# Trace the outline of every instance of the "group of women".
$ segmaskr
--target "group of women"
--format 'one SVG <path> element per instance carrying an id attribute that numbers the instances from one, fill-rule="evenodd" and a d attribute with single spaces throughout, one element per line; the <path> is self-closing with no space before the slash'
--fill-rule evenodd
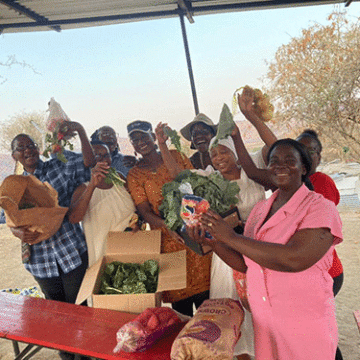
<path id="1" fill-rule="evenodd" d="M 185 289 L 163 293 L 163 302 L 171 302 L 173 309 L 188 315 L 207 298 L 229 297 L 240 300 L 246 310 L 241 337 L 233 353 L 240 359 L 248 359 L 250 354 L 258 360 L 273 359 L 341 359 L 340 350 L 336 353 L 338 338 L 333 295 L 340 289 L 342 281 L 342 268 L 334 247 L 342 241 L 341 221 L 335 205 L 339 202 L 339 195 L 331 177 L 315 171 L 321 159 L 321 144 L 314 131 L 304 131 L 297 140 L 285 139 L 279 141 L 253 109 L 254 94 L 251 89 L 245 89 L 238 99 L 240 110 L 257 130 L 265 145 L 258 153 L 248 154 L 236 125 L 231 135 L 213 145 L 217 127 L 205 114 L 200 114 L 180 131 L 197 152 L 189 159 L 175 150 L 168 150 L 166 143 L 165 124 L 159 124 L 154 132 L 150 123 L 145 121 L 134 121 L 127 126 L 130 141 L 138 158 L 121 159 L 122 174 L 126 181 L 126 187 L 105 183 L 105 177 L 118 153 L 115 132 L 109 127 L 100 128 L 94 135 L 91 142 L 96 164 L 92 169 L 90 180 L 79 185 L 73 192 L 67 216 L 71 224 L 83 223 L 90 266 L 103 255 L 107 231 L 136 230 L 135 212 L 153 229 L 162 229 L 161 251 L 166 253 L 186 249 L 187 267 L 187 285 Z M 211 246 L 213 253 L 201 257 L 186 247 L 177 233 L 167 229 L 159 210 L 162 200 L 162 186 L 176 177 L 178 173 L 188 168 L 205 177 L 217 170 L 226 180 L 238 182 L 240 190 L 237 205 L 244 228 L 243 235 L 236 233 L 219 215 L 211 211 L 202 215 L 199 224 L 187 227 L 187 232 L 197 242 Z M 273 190 L 272 196 L 265 200 L 265 189 Z M 211 241 L 205 235 L 206 231 L 212 235 Z"/>

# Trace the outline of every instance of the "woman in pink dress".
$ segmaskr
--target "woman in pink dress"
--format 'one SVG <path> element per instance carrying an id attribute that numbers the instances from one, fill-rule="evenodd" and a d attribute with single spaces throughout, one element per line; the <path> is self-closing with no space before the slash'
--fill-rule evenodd
<path id="1" fill-rule="evenodd" d="M 307 360 L 311 359 L 334 360 L 338 339 L 334 298 L 332 290 L 332 279 L 328 272 L 332 264 L 334 246 L 342 241 L 341 221 L 334 203 L 307 188 L 304 184 L 311 170 L 311 159 L 302 145 L 292 139 L 284 139 L 276 142 L 269 150 L 267 170 L 262 170 L 278 189 L 268 200 L 261 201 L 255 206 L 246 222 L 244 236 L 236 234 L 218 214 L 210 211 L 202 216 L 200 226 L 188 228 L 189 234 L 199 242 L 210 244 L 216 253 L 235 270 L 247 274 L 248 298 L 253 318 L 255 338 L 255 359 L 260 360 Z M 205 230 L 214 238 L 210 241 L 205 239 Z"/>

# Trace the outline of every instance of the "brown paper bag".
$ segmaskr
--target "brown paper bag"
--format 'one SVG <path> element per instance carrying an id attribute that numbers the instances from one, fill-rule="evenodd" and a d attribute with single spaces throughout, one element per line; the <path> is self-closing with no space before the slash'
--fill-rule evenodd
<path id="1" fill-rule="evenodd" d="M 61 225 L 68 208 L 58 206 L 58 195 L 55 189 L 48 183 L 43 183 L 34 176 L 30 175 L 26 176 L 22 175 L 10 175 L 5 179 L 0 187 L 0 206 L 5 210 L 6 222 L 9 227 L 25 227 L 30 231 L 36 231 L 41 234 L 38 238 L 36 242 L 46 240 L 57 232 Z"/>

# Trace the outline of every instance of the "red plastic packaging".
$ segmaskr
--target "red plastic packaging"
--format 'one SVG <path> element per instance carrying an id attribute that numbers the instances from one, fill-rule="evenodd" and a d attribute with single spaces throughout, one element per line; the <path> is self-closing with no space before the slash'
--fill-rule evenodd
<path id="1" fill-rule="evenodd" d="M 117 341 L 118 343 L 114 350 L 114 353 L 119 352 L 120 350 L 128 352 L 140 352 L 150 348 L 154 344 L 167 332 L 176 324 L 189 320 L 191 318 L 178 313 L 169 307 L 157 307 L 155 308 L 149 308 L 140 314 L 132 321 L 126 324 L 119 329 L 117 333 Z"/>

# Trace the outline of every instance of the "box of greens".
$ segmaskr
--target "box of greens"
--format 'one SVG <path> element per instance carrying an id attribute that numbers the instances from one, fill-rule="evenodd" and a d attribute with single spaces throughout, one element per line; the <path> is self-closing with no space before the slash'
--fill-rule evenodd
<path id="1" fill-rule="evenodd" d="M 135 233 L 127 232 L 109 232 L 107 239 L 106 253 L 101 259 L 87 270 L 77 297 L 76 303 L 79 304 L 90 297 L 93 307 L 123 311 L 134 313 L 140 313 L 147 308 L 161 306 L 161 293 L 164 291 L 181 289 L 186 287 L 186 250 L 165 254 L 160 254 L 161 242 L 161 231 L 156 229 L 151 231 L 139 231 Z"/>

